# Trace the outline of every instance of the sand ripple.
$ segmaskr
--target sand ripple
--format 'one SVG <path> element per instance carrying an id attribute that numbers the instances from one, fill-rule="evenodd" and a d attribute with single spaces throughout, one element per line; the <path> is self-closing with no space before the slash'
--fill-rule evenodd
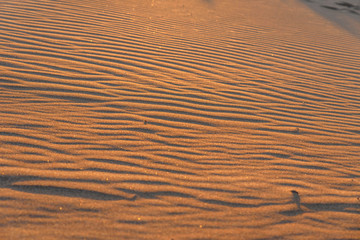
<path id="1" fill-rule="evenodd" d="M 299 3 L 276 0 L 269 4 L 265 1 L 146 1 L 76 1 L 25 0 L 0 2 L 0 207 L 2 214 L 0 232 L 6 232 L 4 239 L 36 238 L 49 239 L 173 239 L 280 239 L 339 238 L 354 239 L 360 235 L 360 174 L 359 166 L 360 144 L 360 58 L 359 39 L 328 22 Z M 291 190 L 296 190 L 301 198 L 292 195 Z M 301 201 L 299 210 L 295 201 Z"/>

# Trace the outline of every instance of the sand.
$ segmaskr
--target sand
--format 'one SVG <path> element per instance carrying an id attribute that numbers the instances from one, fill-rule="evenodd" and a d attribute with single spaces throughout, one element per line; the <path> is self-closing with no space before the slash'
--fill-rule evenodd
<path id="1" fill-rule="evenodd" d="M 358 8 L 338 5 L 335 1 L 265 0 L 248 1 L 242 0 L 122 0 L 88 1 L 15 0 L 0 2 L 0 239 L 360 239 L 360 45 Z"/>
<path id="2" fill-rule="evenodd" d="M 331 22 L 346 30 L 350 33 L 359 38 L 360 38 L 360 0 L 348 0 L 344 1 L 338 0 L 302 0 L 312 9 L 317 13 L 324 17 Z"/>

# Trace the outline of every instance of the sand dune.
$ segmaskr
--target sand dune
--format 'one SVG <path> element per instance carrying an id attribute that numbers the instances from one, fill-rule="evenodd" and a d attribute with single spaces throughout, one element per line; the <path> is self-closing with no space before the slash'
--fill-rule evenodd
<path id="1" fill-rule="evenodd" d="M 360 38 L 360 0 L 348 0 L 344 1 L 336 0 L 303 0 L 309 7 L 331 22 L 337 25 L 346 30 L 350 33 L 359 38 Z"/>
<path id="2" fill-rule="evenodd" d="M 357 8 L 337 4 L 339 10 L 323 7 L 330 2 L 289 0 L 225 1 L 208 0 L 76 1 L 25 0 L 21 1 L 0 1 L 0 213 L 0 239 L 357 239 L 360 235 L 360 56 L 360 39 L 353 31 L 357 26 Z"/>

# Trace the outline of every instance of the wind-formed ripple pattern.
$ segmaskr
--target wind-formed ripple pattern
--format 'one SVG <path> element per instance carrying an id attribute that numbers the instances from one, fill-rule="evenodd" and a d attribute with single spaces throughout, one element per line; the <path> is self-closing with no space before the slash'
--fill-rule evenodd
<path id="1" fill-rule="evenodd" d="M 0 221 L 0 239 L 281 239 L 338 238 L 355 239 L 360 233 L 360 136 L 360 39 L 320 17 L 298 1 L 264 1 L 204 0 L 178 1 L 156 0 L 126 1 L 110 0 L 102 1 L 40 0 L 0 1 Z"/>

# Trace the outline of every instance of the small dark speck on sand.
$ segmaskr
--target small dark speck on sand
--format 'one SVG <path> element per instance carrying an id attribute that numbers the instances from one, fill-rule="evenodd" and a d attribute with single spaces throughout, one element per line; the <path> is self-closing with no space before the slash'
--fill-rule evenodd
<path id="1" fill-rule="evenodd" d="M 144 120 L 144 125 L 147 125 L 148 121 L 146 120 Z"/>
<path id="2" fill-rule="evenodd" d="M 291 192 L 293 196 L 293 200 L 294 202 L 297 206 L 298 210 L 301 210 L 300 196 L 298 192 L 294 190 L 291 190 Z"/>

